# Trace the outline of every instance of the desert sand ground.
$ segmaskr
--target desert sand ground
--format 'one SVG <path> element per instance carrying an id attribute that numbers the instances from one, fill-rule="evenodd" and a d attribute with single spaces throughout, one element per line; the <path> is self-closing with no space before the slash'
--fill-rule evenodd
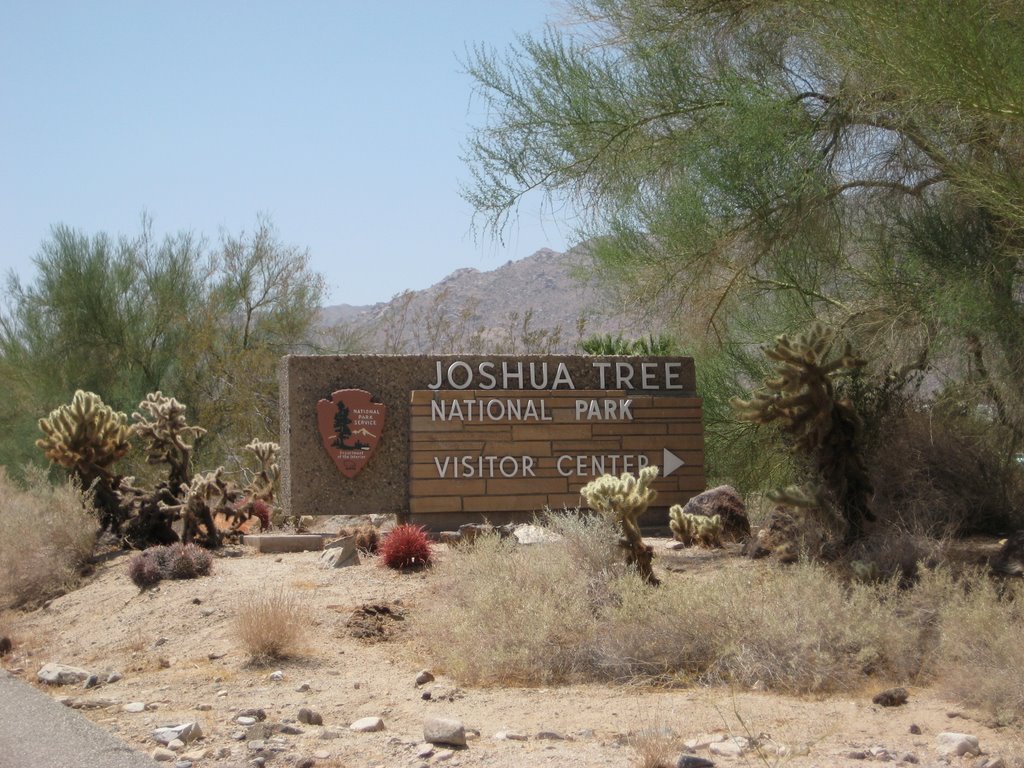
<path id="1" fill-rule="evenodd" d="M 94 688 L 40 686 L 141 751 L 154 751 L 153 729 L 198 720 L 205 736 L 180 751 L 197 766 L 248 766 L 259 756 L 269 765 L 364 766 L 642 766 L 641 752 L 661 746 L 674 763 L 690 741 L 695 755 L 721 766 L 859 766 L 881 760 L 926 766 L 991 764 L 999 758 L 1007 768 L 1024 767 L 1024 732 L 1019 725 L 997 727 L 984 716 L 922 688 L 911 688 L 907 705 L 883 709 L 870 701 L 886 682 L 844 696 L 798 697 L 723 688 L 658 689 L 643 685 L 579 685 L 545 688 L 479 688 L 458 683 L 433 666 L 416 636 L 416 615 L 433 609 L 426 589 L 433 572 L 399 573 L 380 566 L 376 558 L 363 556 L 360 565 L 327 571 L 318 567 L 319 553 L 259 554 L 244 546 L 215 558 L 212 576 L 188 581 L 167 581 L 143 593 L 127 578 L 128 553 L 111 553 L 85 585 L 36 611 L 0 616 L 16 646 L 2 665 L 34 684 L 37 670 L 51 660 L 97 672 L 102 683 Z M 302 594 L 313 623 L 297 658 L 264 667 L 252 666 L 232 633 L 239 602 L 249 592 L 281 588 Z M 656 561 L 666 578 L 694 577 L 710 567 L 765 567 L 727 553 L 711 556 L 699 550 L 687 550 Z M 424 747 L 423 722 L 430 717 L 459 718 L 471 732 L 467 748 Z M 947 730 L 977 735 L 983 757 L 941 758 L 936 749 L 936 735 Z M 362 605 L 386 605 L 404 618 L 383 620 L 361 638 L 354 636 L 349 618 Z M 706 742 L 727 736 L 759 739 L 764 748 L 736 756 L 713 755 Z M 236 722 L 241 711 L 262 708 L 269 723 L 284 723 L 292 733 L 254 731 Z M 369 733 L 353 732 L 349 724 L 368 715 L 383 718 L 384 730 Z M 296 722 L 302 706 L 321 714 L 323 726 Z M 416 675 L 425 668 L 434 672 L 436 680 L 417 686 Z M 450 556 L 444 544 L 437 546 L 438 559 Z M 116 682 L 103 682 L 111 671 L 122 675 Z M 522 739 L 497 738 L 504 731 Z"/>

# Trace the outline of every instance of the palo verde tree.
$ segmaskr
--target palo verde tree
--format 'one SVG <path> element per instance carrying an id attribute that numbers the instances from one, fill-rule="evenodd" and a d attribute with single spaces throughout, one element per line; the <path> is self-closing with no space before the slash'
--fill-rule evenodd
<path id="1" fill-rule="evenodd" d="M 1024 313 L 1020 289 L 1024 218 L 1024 5 L 1004 0 L 964 0 L 956 3 L 874 0 L 672 0 L 575 0 L 573 24 L 524 38 L 506 53 L 477 48 L 465 63 L 486 106 L 487 121 L 470 136 L 465 153 L 473 177 L 464 191 L 485 226 L 500 234 L 526 196 L 536 192 L 575 207 L 599 270 L 647 312 L 657 309 L 698 320 L 711 341 L 730 354 L 818 319 L 843 331 L 877 366 L 903 374 L 926 368 L 952 380 L 966 412 L 983 404 L 1003 429 L 1008 455 L 1021 448 L 1024 423 Z"/>
<path id="2" fill-rule="evenodd" d="M 260 217 L 254 235 L 224 236 L 218 248 L 211 248 L 204 239 L 187 232 L 157 239 L 147 218 L 138 237 L 114 237 L 101 233 L 91 236 L 64 226 L 56 226 L 35 259 L 36 277 L 26 284 L 11 275 L 0 317 L 0 381 L 7 395 L 0 403 L 0 426 L 10 438 L 0 446 L 0 463 L 15 467 L 40 458 L 33 447 L 37 415 L 68 401 L 77 389 L 93 391 L 115 410 L 131 412 L 148 392 L 161 391 L 188 407 L 190 416 L 210 430 L 196 439 L 194 454 L 205 466 L 223 463 L 251 438 L 277 439 L 277 361 L 287 352 L 313 349 L 314 322 L 323 292 L 323 279 L 310 269 L 308 252 L 282 243 L 268 220 Z M 148 473 L 144 465 L 125 468 L 128 473 Z"/>

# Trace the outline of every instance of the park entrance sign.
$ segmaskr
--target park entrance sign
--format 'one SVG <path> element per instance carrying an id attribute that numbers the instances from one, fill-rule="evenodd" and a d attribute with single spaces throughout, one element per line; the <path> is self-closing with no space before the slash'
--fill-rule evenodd
<path id="1" fill-rule="evenodd" d="M 602 474 L 636 473 L 647 465 L 659 465 L 658 496 L 643 523 L 664 526 L 668 507 L 704 490 L 703 429 L 692 359 L 676 357 L 502 356 L 290 356 L 281 361 L 282 498 L 287 514 L 320 515 L 409 512 L 412 521 L 437 531 L 485 519 L 495 523 L 528 519 L 539 510 L 580 506 L 579 488 Z"/>

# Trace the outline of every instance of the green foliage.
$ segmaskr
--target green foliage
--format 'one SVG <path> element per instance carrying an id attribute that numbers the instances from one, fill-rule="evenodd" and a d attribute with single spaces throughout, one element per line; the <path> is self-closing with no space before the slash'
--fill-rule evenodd
<path id="1" fill-rule="evenodd" d="M 788 488 L 776 494 L 776 500 L 801 508 L 821 508 L 835 507 L 846 527 L 846 541 L 850 543 L 862 534 L 864 522 L 875 519 L 869 505 L 872 488 L 862 453 L 861 435 L 862 422 L 851 402 L 836 395 L 834 378 L 863 367 L 864 362 L 853 355 L 849 343 L 839 356 L 830 359 L 834 342 L 834 334 L 817 323 L 807 333 L 794 338 L 779 336 L 774 347 L 763 350 L 765 355 L 776 362 L 776 377 L 766 380 L 764 388 L 747 401 L 736 397 L 733 402 L 739 419 L 763 425 L 774 424 L 792 439 L 794 449 L 809 459 L 821 486 L 812 489 Z"/>
<path id="2" fill-rule="evenodd" d="M 644 3 L 637 0 L 574 0 L 571 23 L 522 40 L 506 53 L 477 48 L 465 63 L 486 109 L 465 150 L 473 179 L 464 191 L 485 226 L 500 235 L 520 205 L 537 194 L 574 209 L 598 271 L 639 318 L 669 315 L 676 335 L 722 346 L 723 362 L 752 341 L 793 331 L 816 318 L 843 331 L 876 366 L 905 382 L 912 371 L 926 371 L 954 384 L 967 405 L 991 412 L 1007 457 L 1024 447 L 1024 308 L 1019 287 L 1024 235 L 1024 144 L 1021 140 L 1024 84 L 1024 6 L 999 0 L 967 0 L 953 4 L 875 0 Z M 740 475 L 756 444 L 745 434 L 742 457 L 728 457 L 725 420 L 709 423 L 708 471 Z M 763 474 L 788 473 L 774 460 Z M 724 384 L 747 374 L 724 372 Z"/>
<path id="3" fill-rule="evenodd" d="M 620 356 L 624 355 L 647 356 L 670 356 L 679 354 L 679 347 L 675 339 L 664 333 L 656 337 L 652 334 L 632 341 L 624 339 L 621 334 L 615 337 L 606 334 L 602 336 L 593 336 L 584 340 L 580 344 L 580 348 L 584 354 L 593 355 Z"/>
<path id="4" fill-rule="evenodd" d="M 32 414 L 45 413 L 79 389 L 95 392 L 116 409 L 128 411 L 149 392 L 160 391 L 188 406 L 193 417 L 210 431 L 195 440 L 194 451 L 205 464 L 216 464 L 235 454 L 236 446 L 249 439 L 277 437 L 277 362 L 284 353 L 322 348 L 313 344 L 313 325 L 323 291 L 323 278 L 310 270 L 308 252 L 281 243 L 270 221 L 260 218 L 254 233 L 224 237 L 217 248 L 188 232 L 157 239 L 147 218 L 138 237 L 115 239 L 103 233 L 90 236 L 63 226 L 56 226 L 35 259 L 36 277 L 25 286 L 12 274 L 8 279 L 5 311 L 0 312 L 0 380 L 8 395 L 0 405 L 0 427 L 13 438 L 0 445 L 0 463 L 15 467 L 39 457 L 31 455 Z M 127 471 L 137 475 L 152 472 L 141 462 Z"/>
<path id="5" fill-rule="evenodd" d="M 709 548 L 722 546 L 723 525 L 719 515 L 710 516 L 684 513 L 682 505 L 672 505 L 669 511 L 670 525 L 674 539 L 689 546 L 696 545 Z"/>
<path id="6" fill-rule="evenodd" d="M 615 524 L 620 533 L 620 546 L 625 552 L 627 565 L 634 567 L 645 581 L 652 584 L 659 583 L 652 570 L 653 550 L 643 542 L 639 520 L 658 493 L 651 486 L 659 472 L 658 466 L 647 466 L 636 476 L 625 472 L 621 476 L 603 475 L 583 486 L 580 493 L 587 506 Z"/>

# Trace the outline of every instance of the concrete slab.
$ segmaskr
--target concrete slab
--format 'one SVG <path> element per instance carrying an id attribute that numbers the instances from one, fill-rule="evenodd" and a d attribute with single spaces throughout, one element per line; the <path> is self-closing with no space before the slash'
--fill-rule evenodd
<path id="1" fill-rule="evenodd" d="M 243 536 L 242 541 L 244 545 L 253 547 L 259 552 L 265 554 L 285 553 L 309 551 L 319 551 L 323 549 L 324 536 L 317 534 L 256 534 Z"/>

